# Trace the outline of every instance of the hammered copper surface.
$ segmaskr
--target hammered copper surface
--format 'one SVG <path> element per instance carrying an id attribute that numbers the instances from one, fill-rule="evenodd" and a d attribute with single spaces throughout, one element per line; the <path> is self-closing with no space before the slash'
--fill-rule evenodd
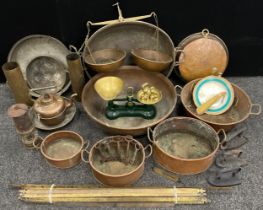
<path id="1" fill-rule="evenodd" d="M 126 66 L 126 67 L 114 72 L 106 74 L 99 74 L 92 78 L 85 86 L 82 93 L 82 104 L 89 117 L 99 124 L 106 131 L 110 133 L 121 134 L 133 135 L 133 136 L 145 134 L 147 127 L 153 126 L 157 124 L 166 118 L 171 114 L 175 107 L 177 99 L 175 89 L 172 83 L 164 76 L 160 73 L 153 73 L 131 66 Z M 150 85 L 154 86 L 159 89 L 162 93 L 162 100 L 158 103 L 155 106 L 157 110 L 157 114 L 154 119 L 148 120 L 142 118 L 136 117 L 122 117 L 115 120 L 110 120 L 106 118 L 105 113 L 107 102 L 101 99 L 101 98 L 96 92 L 94 88 L 95 82 L 100 78 L 106 76 L 116 76 L 121 78 L 124 82 L 124 87 L 122 91 L 119 95 L 120 98 L 127 97 L 126 92 L 128 87 L 133 87 L 135 92 L 142 88 L 140 86 L 146 82 Z"/>
<path id="2" fill-rule="evenodd" d="M 229 130 L 239 123 L 243 122 L 245 120 L 249 117 L 251 110 L 252 104 L 250 99 L 248 95 L 240 88 L 232 83 L 231 83 L 234 90 L 234 93 L 235 97 L 234 102 L 230 109 L 224 113 L 219 115 L 207 115 L 209 114 L 198 115 L 196 112 L 196 106 L 195 106 L 193 101 L 192 96 L 193 89 L 195 85 L 199 80 L 200 79 L 196 79 L 196 80 L 190 82 L 185 85 L 182 90 L 180 96 L 181 94 L 181 100 L 184 107 L 189 115 L 199 119 L 209 124 L 218 131 L 221 128 L 225 130 Z"/>
<path id="3" fill-rule="evenodd" d="M 126 136 L 113 136 L 111 137 L 107 137 L 99 141 L 91 148 L 89 158 L 89 162 L 91 166 L 94 175 L 97 180 L 105 185 L 114 186 L 118 187 L 130 185 L 139 179 L 143 173 L 144 167 L 145 153 L 144 148 L 141 143 L 136 140 Z"/>
<path id="4" fill-rule="evenodd" d="M 164 121 L 157 125 L 153 131 L 152 135 L 153 147 L 153 155 L 156 162 L 169 171 L 184 175 L 198 174 L 207 170 L 213 162 L 216 153 L 219 147 L 219 138 L 217 134 L 213 128 L 207 124 L 199 120 L 193 118 L 185 117 L 173 117 L 175 118 L 170 118 Z M 199 137 L 209 141 L 207 144 L 209 144 L 211 148 L 211 153 L 204 157 L 187 159 L 189 158 L 182 158 L 167 153 L 167 151 L 160 147 L 158 141 L 159 136 L 167 132 L 181 132 L 194 134 Z M 190 139 L 185 139 L 186 142 Z M 170 142 L 164 142 L 167 144 Z"/>
<path id="5" fill-rule="evenodd" d="M 82 137 L 78 134 L 72 131 L 58 131 L 53 133 L 52 133 L 46 137 L 45 138 L 41 144 L 40 149 L 40 150 L 42 154 L 50 164 L 58 168 L 69 168 L 74 166 L 81 162 L 81 149 L 82 151 L 84 145 L 84 141 Z"/>
<path id="6" fill-rule="evenodd" d="M 178 44 L 178 49 L 182 50 L 178 57 L 179 65 L 179 70 L 182 77 L 187 81 L 189 81 L 211 75 L 219 75 L 223 74 L 227 66 L 228 62 L 228 50 L 224 42 L 217 36 L 210 33 L 205 36 L 201 33 L 196 33 L 186 38 Z"/>
<path id="7" fill-rule="evenodd" d="M 135 64 L 142 68 L 142 69 L 155 72 L 159 72 L 163 71 L 169 67 L 173 61 L 173 58 L 170 56 L 160 51 L 145 49 L 135 49 L 131 51 Z"/>
<path id="8" fill-rule="evenodd" d="M 91 35 L 86 44 L 90 49 L 91 52 L 110 48 L 118 48 L 126 51 L 127 55 L 124 62 L 124 65 L 130 65 L 134 63 L 130 53 L 134 49 L 140 48 L 144 49 L 153 50 L 159 49 L 157 50 L 166 54 L 172 58 L 175 56 L 174 50 L 174 46 L 172 41 L 168 34 L 161 29 L 152 24 L 144 22 L 138 21 L 131 22 L 122 22 L 115 24 L 104 26 Z M 89 51 L 87 47 L 85 47 L 83 55 L 84 57 Z M 157 40 L 157 29 L 159 38 Z M 172 65 L 170 65 L 170 69 L 172 69 Z"/>
<path id="9" fill-rule="evenodd" d="M 19 63 L 23 76 L 26 81 L 33 78 L 27 78 L 27 69 L 29 65 L 34 59 L 41 58 L 38 62 L 38 64 L 41 60 L 44 61 L 42 58 L 56 59 L 56 62 L 52 61 L 51 64 L 54 66 L 50 69 L 56 70 L 56 68 L 52 68 L 55 66 L 59 66 L 63 65 L 63 69 L 66 70 L 67 68 L 67 64 L 66 57 L 69 53 L 68 49 L 67 49 L 63 43 L 56 39 L 50 36 L 44 35 L 31 35 L 24 37 L 16 42 L 13 46 L 8 55 L 8 61 L 14 61 Z M 66 75 L 66 80 L 63 80 L 64 84 L 62 89 L 57 94 L 62 94 L 68 89 L 70 85 L 70 81 L 67 73 Z M 29 93 L 36 97 L 40 96 L 39 92 L 31 92 Z M 44 88 L 50 85 L 47 79 L 47 84 L 43 84 Z M 48 92 L 50 90 L 46 89 L 44 92 Z M 50 65 L 49 62 L 45 65 Z M 61 81 L 56 81 L 59 82 L 59 86 Z M 51 70 L 47 72 L 50 73 Z M 34 82 L 34 84 L 38 84 Z M 43 71 L 40 72 L 44 73 Z M 51 73 L 54 74 L 56 73 Z"/>

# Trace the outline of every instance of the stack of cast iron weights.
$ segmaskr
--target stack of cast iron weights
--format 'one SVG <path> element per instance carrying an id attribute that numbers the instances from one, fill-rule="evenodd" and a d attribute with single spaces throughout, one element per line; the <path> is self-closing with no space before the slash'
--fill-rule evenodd
<path id="1" fill-rule="evenodd" d="M 228 50 L 224 42 L 206 29 L 191 35 L 182 40 L 176 48 L 168 34 L 159 27 L 157 16 L 154 12 L 144 16 L 124 18 L 118 4 L 119 19 L 95 23 L 88 21 L 88 34 L 82 46 L 79 50 L 72 46 L 68 49 L 57 39 L 44 35 L 31 35 L 23 38 L 13 45 L 8 56 L 8 61 L 2 67 L 9 87 L 17 102 L 9 108 L 8 115 L 13 119 L 17 133 L 21 135 L 22 141 L 27 148 L 38 148 L 44 157 L 51 165 L 62 169 L 72 167 L 83 161 L 90 164 L 95 179 L 106 186 L 121 187 L 131 185 L 143 175 L 145 160 L 153 154 L 154 161 L 161 167 L 153 169 L 157 173 L 174 180 L 175 174 L 182 175 L 198 174 L 208 170 L 207 182 L 214 186 L 233 186 L 241 183 L 239 171 L 247 163 L 242 157 L 240 147 L 249 141 L 242 135 L 246 128 L 243 123 L 250 115 L 260 115 L 261 105 L 252 104 L 250 98 L 241 88 L 222 77 L 228 63 Z M 71 122 L 76 112 L 76 101 L 80 101 L 87 115 L 106 132 L 112 135 L 98 141 L 89 150 L 89 142 L 85 142 L 80 134 L 70 131 L 55 131 L 43 139 L 37 134 L 36 129 L 49 131 L 61 128 Z M 179 194 L 180 189 L 167 190 L 169 196 L 162 199 L 148 197 L 148 201 L 133 197 L 129 203 L 181 203 L 206 203 L 205 194 L 200 188 L 194 195 Z M 59 202 L 60 194 L 53 198 L 50 194 L 54 187 L 40 186 L 25 190 L 27 185 L 23 185 L 20 199 L 32 202 Z M 68 195 L 68 199 L 64 198 L 63 202 L 103 202 L 101 198 L 92 199 L 88 198 L 78 199 L 83 188 L 69 186 L 74 189 L 74 199 Z M 169 117 L 175 108 L 179 96 L 188 117 L 182 116 Z M 173 70 L 179 78 L 187 84 L 183 87 L 172 83 L 169 79 Z M 150 142 L 145 148 L 135 137 L 147 134 Z M 48 196 L 49 200 L 34 195 L 33 189 L 42 190 L 43 196 Z M 73 94 L 70 98 L 61 96 L 71 85 Z M 90 36 L 90 30 L 93 25 L 103 26 Z M 156 25 L 139 20 L 152 17 Z M 123 188 L 127 196 L 133 196 L 128 189 Z M 111 202 L 120 203 L 124 200 L 115 198 Z M 89 80 L 85 85 L 85 71 Z M 90 71 L 97 72 L 92 78 Z M 57 190 L 66 188 L 60 186 Z M 113 195 L 119 197 L 123 195 Z"/>

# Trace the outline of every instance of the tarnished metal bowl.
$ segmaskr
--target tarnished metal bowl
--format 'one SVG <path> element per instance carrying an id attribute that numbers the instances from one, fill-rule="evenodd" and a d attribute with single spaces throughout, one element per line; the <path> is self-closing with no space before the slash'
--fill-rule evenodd
<path id="1" fill-rule="evenodd" d="M 146 49 L 135 49 L 131 51 L 135 64 L 142 68 L 143 69 L 150 71 L 156 72 L 160 72 L 163 71 L 169 67 L 173 61 L 173 58 L 167 54 L 163 53 L 159 51 Z"/>
<path id="2" fill-rule="evenodd" d="M 68 66 L 67 65 L 66 57 L 69 53 L 68 49 L 58 40 L 50 36 L 44 35 L 30 35 L 21 39 L 15 43 L 9 53 L 8 57 L 8 61 L 14 61 L 19 63 L 24 79 L 26 80 L 31 88 L 35 88 L 46 87 L 55 85 L 57 88 L 44 89 L 46 90 L 31 91 L 30 94 L 38 98 L 41 94 L 48 93 L 54 93 L 61 94 L 65 92 L 70 86 L 70 82 L 69 77 L 67 71 Z"/>
<path id="3" fill-rule="evenodd" d="M 195 80 L 188 83 L 182 88 L 181 94 L 181 100 L 183 105 L 186 110 L 187 114 L 191 116 L 199 119 L 211 125 L 215 130 L 223 129 L 227 131 L 231 129 L 238 124 L 244 121 L 251 115 L 259 115 L 261 112 L 261 106 L 258 104 L 252 104 L 252 103 L 248 95 L 239 87 L 231 82 L 234 92 L 235 98 L 233 104 L 229 110 L 222 114 L 218 115 L 207 115 L 209 114 L 198 115 L 196 111 L 196 107 L 193 101 L 192 97 L 192 93 L 195 85 L 200 79 Z"/>
<path id="4" fill-rule="evenodd" d="M 105 185 L 118 187 L 130 185 L 137 181 L 143 174 L 144 169 L 144 165 L 145 159 L 151 155 L 152 151 L 151 145 L 149 145 L 144 148 L 142 144 L 138 141 L 128 136 L 111 136 L 103 139 L 94 144 L 90 151 L 83 150 L 82 155 L 83 161 L 87 162 L 89 162 L 96 180 Z M 84 152 L 89 153 L 88 161 L 84 159 Z M 149 147 L 150 151 L 148 155 L 145 154 L 145 150 Z"/>
<path id="5" fill-rule="evenodd" d="M 96 122 L 107 132 L 117 134 L 138 136 L 146 133 L 147 127 L 156 125 L 157 124 L 168 117 L 174 109 L 177 101 L 175 88 L 171 82 L 163 75 L 159 73 L 154 74 L 148 71 L 145 71 L 137 67 L 133 66 L 127 66 L 111 73 L 103 74 L 98 74 L 91 79 L 85 86 L 82 93 L 82 104 L 89 117 Z M 122 91 L 119 95 L 120 98 L 126 98 L 127 96 L 126 92 L 129 87 L 133 87 L 135 92 L 137 92 L 145 82 L 157 88 L 161 91 L 162 95 L 162 99 L 159 103 L 155 104 L 156 109 L 157 113 L 155 119 L 147 120 L 142 118 L 136 117 L 121 117 L 117 119 L 113 120 L 109 120 L 105 115 L 105 110 L 107 105 L 107 101 L 103 100 L 97 93 L 94 88 L 95 82 L 100 78 L 104 77 L 107 76 L 114 76 L 118 77 L 122 79 L 124 83 L 124 87 Z"/>
<path id="6" fill-rule="evenodd" d="M 40 148 L 40 150 L 42 154 L 47 161 L 48 163 L 57 168 L 59 168 L 63 169 L 72 167 L 80 163 L 81 159 L 81 152 L 84 147 L 85 143 L 82 137 L 78 134 L 72 131 L 57 131 L 47 136 L 40 143 L 38 139 L 33 143 L 36 148 Z"/>
<path id="7" fill-rule="evenodd" d="M 219 148 L 220 144 L 220 140 L 218 134 L 212 127 L 205 123 L 199 120 L 193 118 L 185 117 L 173 117 L 175 118 L 170 118 L 162 122 L 155 127 L 153 131 L 149 128 L 148 131 L 148 136 L 149 140 L 153 143 L 153 156 L 156 162 L 164 168 L 169 171 L 184 175 L 188 175 L 197 174 L 206 171 L 210 167 Z M 226 132 L 222 131 L 224 135 L 225 139 L 225 133 Z"/>
<path id="8" fill-rule="evenodd" d="M 94 51 L 90 53 L 87 51 L 86 50 L 84 56 L 84 60 L 88 65 L 89 67 L 95 71 L 100 72 L 108 72 L 116 70 L 122 65 L 126 56 L 126 52 L 120 49 L 112 48 L 110 49 L 105 49 Z"/>

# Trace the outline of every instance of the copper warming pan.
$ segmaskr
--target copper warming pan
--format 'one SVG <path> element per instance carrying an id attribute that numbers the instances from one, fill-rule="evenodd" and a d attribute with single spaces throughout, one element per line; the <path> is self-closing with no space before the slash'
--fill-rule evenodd
<path id="1" fill-rule="evenodd" d="M 106 132 L 117 134 L 126 135 L 138 136 L 146 133 L 148 127 L 154 126 L 160 122 L 165 119 L 171 114 L 175 107 L 177 99 L 175 89 L 173 85 L 163 74 L 159 73 L 153 73 L 145 71 L 134 66 L 125 66 L 118 70 L 110 73 L 105 74 L 105 73 L 98 74 L 91 79 L 85 86 L 82 93 L 82 104 L 89 117 L 99 124 Z M 146 120 L 141 118 L 133 117 L 125 117 L 119 118 L 115 120 L 110 120 L 105 117 L 104 112 L 106 105 L 106 101 L 102 100 L 98 95 L 93 87 L 95 82 L 100 78 L 105 76 L 116 76 L 121 78 L 124 82 L 124 89 L 119 96 L 121 98 L 126 96 L 126 91 L 128 87 L 132 86 L 136 92 L 139 90 L 142 84 L 146 82 L 158 88 L 162 93 L 163 98 L 160 102 L 155 105 L 157 110 L 157 114 L 155 118 L 151 120 Z"/>
<path id="2" fill-rule="evenodd" d="M 168 63 L 162 70 L 166 69 L 165 73 L 168 74 L 173 68 L 174 59 L 175 55 L 173 42 L 167 33 L 160 28 L 152 24 L 141 21 L 137 21 L 127 22 L 121 22 L 104 26 L 91 35 L 89 39 L 86 41 L 84 50 L 83 55 L 85 61 L 87 56 L 92 52 L 99 51 L 105 49 L 120 49 L 126 51 L 126 57 L 124 61 L 124 65 L 134 65 L 134 60 L 130 52 L 136 49 L 141 49 L 154 50 L 158 49 L 158 51 L 169 56 L 172 60 L 166 63 Z M 158 41 L 156 34 L 158 29 Z"/>
<path id="3" fill-rule="evenodd" d="M 203 29 L 202 32 L 196 33 L 189 36 L 182 40 L 176 48 L 176 59 L 178 62 L 178 66 L 181 77 L 186 81 L 191 81 L 195 79 L 200 78 L 211 75 L 222 75 L 224 72 L 227 66 L 229 58 L 229 53 L 227 47 L 224 42 L 224 41 L 214 34 L 209 33 L 208 29 Z"/>
<path id="4" fill-rule="evenodd" d="M 113 186 L 118 187 L 130 185 L 137 181 L 143 174 L 144 170 L 145 159 L 149 157 L 152 153 L 152 149 L 151 144 L 145 147 L 138 141 L 129 136 L 110 136 L 112 137 L 107 137 L 95 143 L 92 147 L 90 151 L 87 151 L 87 148 L 81 152 L 83 162 L 89 163 L 92 169 L 93 174 L 96 179 L 101 183 L 108 186 Z M 89 154 L 88 155 L 88 160 L 85 159 L 85 153 Z M 149 153 L 146 155 L 146 151 L 149 147 Z"/>
<path id="5" fill-rule="evenodd" d="M 220 141 L 219 136 L 213 128 L 207 124 L 199 120 L 193 118 L 185 117 L 174 117 L 165 120 L 156 126 L 153 131 L 148 127 L 148 138 L 153 144 L 153 154 L 154 160 L 164 168 L 169 171 L 180 174 L 184 175 L 188 175 L 197 174 L 206 171 L 210 166 L 213 162 L 215 156 L 217 152 L 220 147 Z M 222 129 L 223 136 L 225 139 L 225 133 Z M 177 136 L 168 136 L 171 135 L 176 135 L 173 133 L 178 133 Z M 175 148 L 175 151 L 172 151 L 171 148 Z M 182 133 L 186 133 L 182 138 Z M 177 139 L 177 143 L 173 142 Z"/>
<path id="6" fill-rule="evenodd" d="M 218 115 L 206 115 L 208 114 L 198 115 L 196 112 L 196 108 L 192 99 L 192 92 L 195 85 L 200 79 L 195 80 L 188 83 L 183 87 L 180 95 L 182 103 L 188 115 L 199 119 L 211 125 L 215 130 L 223 129 L 226 131 L 228 131 L 238 124 L 244 121 L 251 115 L 259 115 L 261 112 L 261 106 L 258 104 L 252 104 L 252 103 L 249 97 L 241 88 L 236 85 L 232 83 L 233 88 L 235 97 L 234 102 L 231 108 L 226 112 L 222 114 Z"/>

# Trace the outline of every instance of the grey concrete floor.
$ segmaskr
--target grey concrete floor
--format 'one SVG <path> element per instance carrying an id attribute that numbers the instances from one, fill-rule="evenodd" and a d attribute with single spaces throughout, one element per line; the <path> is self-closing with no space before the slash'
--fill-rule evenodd
<path id="1" fill-rule="evenodd" d="M 34 209 L 55 209 L 59 209 L 63 210 L 70 209 L 87 209 L 87 207 L 76 207 L 28 204 L 18 200 L 18 192 L 9 188 L 9 184 L 35 183 L 60 184 L 97 184 L 91 173 L 90 167 L 83 163 L 73 168 L 65 170 L 60 170 L 49 166 L 39 152 L 35 150 L 27 150 L 22 144 L 11 121 L 6 114 L 8 108 L 14 101 L 9 90 L 6 85 L 0 84 L 0 175 L 0 209 L 6 210 L 13 209 L 25 210 Z M 258 116 L 252 116 L 245 122 L 248 126 L 248 130 L 245 136 L 249 138 L 249 143 L 243 146 L 244 154 L 248 164 L 241 172 L 242 178 L 242 185 L 234 187 L 231 191 L 208 191 L 208 197 L 211 202 L 206 205 L 194 206 L 184 205 L 176 206 L 172 209 L 190 210 L 193 209 L 197 210 L 201 209 L 210 210 L 224 209 L 233 210 L 263 210 L 263 130 L 262 123 L 263 115 Z M 174 186 L 189 186 L 204 187 L 208 186 L 206 180 L 207 172 L 199 175 L 181 177 L 181 183 L 174 183 L 159 176 L 153 173 L 152 168 L 154 165 L 153 158 L 146 159 L 146 166 L 144 174 L 140 180 L 134 185 L 139 186 L 165 186 L 169 187 Z M 73 121 L 63 129 L 79 132 L 85 139 L 89 139 L 93 143 L 107 135 L 87 117 L 80 104 L 78 104 L 78 111 Z M 252 102 L 263 105 L 263 77 L 257 77 L 239 78 L 228 78 L 246 91 L 251 98 Z M 111 207 L 106 207 L 88 208 L 90 209 L 111 209 Z M 51 132 L 39 132 L 43 137 Z M 146 145 L 147 141 L 143 136 L 140 140 Z M 176 115 L 176 110 L 172 115 Z"/>

